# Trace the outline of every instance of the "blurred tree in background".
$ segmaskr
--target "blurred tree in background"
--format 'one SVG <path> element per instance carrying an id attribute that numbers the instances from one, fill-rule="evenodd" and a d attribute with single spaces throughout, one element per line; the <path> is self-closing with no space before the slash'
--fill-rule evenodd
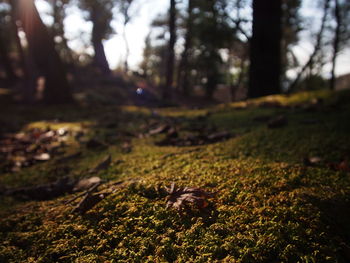
<path id="1" fill-rule="evenodd" d="M 109 75 L 111 73 L 109 65 L 106 57 L 105 50 L 103 44 L 103 40 L 109 38 L 113 32 L 111 25 L 111 21 L 113 17 L 112 10 L 115 4 L 113 0 L 98 0 L 100 1 L 92 0 L 80 0 L 79 5 L 83 10 L 87 11 L 86 19 L 92 22 L 92 28 L 91 41 L 94 51 L 94 64 L 99 71 L 103 74 Z"/>
<path id="2" fill-rule="evenodd" d="M 51 29 L 51 33 L 54 39 L 56 45 L 56 49 L 58 50 L 63 61 L 68 65 L 72 66 L 74 60 L 72 52 L 68 45 L 68 41 L 65 35 L 64 24 L 64 20 L 66 17 L 66 9 L 71 1 L 69 0 L 47 0 L 52 6 L 52 11 L 53 23 Z"/>
<path id="3" fill-rule="evenodd" d="M 11 19 L 10 12 L 9 8 L 4 9 L 0 10 L 0 62 L 4 70 L 6 77 L 6 78 L 10 83 L 12 82 L 17 78 L 11 55 L 13 53 L 14 45 L 13 39 L 11 37 L 12 30 L 11 25 Z"/>
<path id="4" fill-rule="evenodd" d="M 25 32 L 26 38 L 28 45 L 28 50 L 36 68 L 39 70 L 39 75 L 43 75 L 45 82 L 43 92 L 43 100 L 47 103 L 65 103 L 71 101 L 71 90 L 67 78 L 66 72 L 62 62 L 55 48 L 53 39 L 45 25 L 43 23 L 37 10 L 33 0 L 20 0 L 16 1 L 12 0 L 12 7 L 15 11 L 16 15 L 16 19 L 20 22 L 22 30 Z"/>
<path id="5" fill-rule="evenodd" d="M 129 26 L 138 16 L 146 2 L 141 0 L 45 0 L 49 7 L 48 12 L 39 14 L 35 5 L 35 0 L 0 0 L 0 78 L 18 88 L 24 100 L 30 102 L 40 99 L 50 103 L 71 101 L 71 87 L 75 80 L 83 80 L 96 75 L 112 77 L 112 73 L 107 58 L 103 42 L 113 37 L 114 33 L 118 34 L 124 42 L 125 48 L 122 58 L 123 70 L 118 73 L 120 78 L 126 77 L 132 81 L 132 72 L 153 87 L 158 96 L 167 101 L 184 97 L 202 97 L 211 100 L 220 96 L 231 101 L 235 100 L 303 89 L 310 89 L 314 85 L 335 89 L 337 59 L 348 46 L 350 38 L 350 3 L 345 0 L 320 0 L 313 6 L 320 16 L 309 17 L 301 12 L 303 6 L 307 2 L 300 0 L 276 0 L 268 2 L 247 0 L 169 0 L 167 8 L 152 21 L 144 46 L 143 59 L 138 69 L 130 69 L 129 57 L 132 53 L 130 40 L 133 33 Z M 74 39 L 66 34 L 65 22 L 69 15 L 67 10 L 73 7 L 79 11 L 87 22 L 91 22 L 91 32 L 85 32 L 90 39 L 78 36 Z M 295 49 L 305 41 L 305 33 L 312 44 L 312 50 L 305 59 L 301 60 Z M 79 49 L 71 47 L 69 41 L 84 42 L 84 47 Z M 118 22 L 121 27 L 115 26 L 113 21 Z M 92 65 L 87 58 L 92 57 Z M 123 49 L 121 45 L 114 49 Z"/>

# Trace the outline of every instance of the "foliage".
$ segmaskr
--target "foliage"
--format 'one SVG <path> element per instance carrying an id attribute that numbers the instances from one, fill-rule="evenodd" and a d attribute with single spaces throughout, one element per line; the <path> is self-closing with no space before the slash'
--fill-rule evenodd
<path id="1" fill-rule="evenodd" d="M 98 34 L 97 39 L 107 39 L 112 35 L 113 31 L 110 24 L 113 17 L 112 11 L 114 4 L 114 0 L 103 0 L 99 1 L 91 0 L 79 0 L 79 4 L 80 8 L 87 11 L 86 15 L 86 19 L 95 23 L 98 29 Z"/>

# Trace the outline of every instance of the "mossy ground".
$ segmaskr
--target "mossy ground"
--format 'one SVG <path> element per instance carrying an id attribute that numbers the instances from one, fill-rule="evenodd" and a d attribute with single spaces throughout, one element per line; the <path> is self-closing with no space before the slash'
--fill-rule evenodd
<path id="1" fill-rule="evenodd" d="M 197 110 L 189 110 L 176 108 L 151 110 L 145 108 L 104 106 L 86 107 L 40 107 L 8 106 L 1 112 L 2 131 L 16 131 L 30 127 L 67 127 L 71 129 L 84 130 L 87 138 L 92 137 L 106 143 L 109 148 L 100 150 L 86 148 L 72 139 L 66 142 L 65 155 L 82 150 L 82 157 L 59 164 L 54 159 L 42 164 L 37 164 L 16 173 L 5 173 L 0 175 L 0 184 L 10 187 L 33 185 L 52 181 L 68 174 L 75 177 L 90 176 L 86 173 L 108 154 L 112 155 L 113 163 L 107 170 L 98 173 L 104 180 L 138 180 L 108 197 L 83 216 L 72 214 L 72 207 L 62 204 L 73 196 L 67 195 L 54 200 L 21 202 L 9 197 L 1 198 L 0 241 L 0 262 L 345 262 L 349 262 L 350 228 L 350 173 L 330 168 L 326 163 L 339 162 L 350 155 L 350 93 L 317 92 L 297 94 L 289 97 L 275 96 L 248 102 L 232 104 Z M 154 145 L 164 135 L 142 138 L 135 137 L 154 119 L 158 121 L 165 118 L 174 118 L 184 128 L 204 123 L 237 134 L 232 139 L 208 145 L 183 147 Z M 217 192 L 208 209 L 180 214 L 174 210 L 166 208 L 166 200 L 155 189 L 160 184 L 168 186 L 173 182 L 181 186 L 198 186 L 210 192 Z M 269 130 L 266 124 L 252 120 L 257 116 L 286 114 L 289 123 L 284 127 Z M 302 159 L 313 156 L 321 157 L 325 162 L 315 166 L 305 166 Z M 317 97 L 322 99 L 322 105 L 307 110 L 299 106 L 304 102 L 306 106 Z M 132 149 L 128 154 L 123 151 L 122 145 L 126 140 L 131 141 Z M 281 105 L 277 108 L 271 105 L 277 101 Z"/>

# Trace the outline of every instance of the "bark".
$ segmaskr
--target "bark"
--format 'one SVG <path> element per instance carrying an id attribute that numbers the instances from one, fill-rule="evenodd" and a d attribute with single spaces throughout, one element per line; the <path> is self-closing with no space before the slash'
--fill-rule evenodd
<path id="1" fill-rule="evenodd" d="M 123 38 L 125 45 L 126 48 L 125 52 L 126 50 L 124 65 L 124 70 L 127 75 L 129 71 L 128 59 L 130 54 L 130 50 L 128 41 L 126 33 L 126 24 L 124 24 L 123 31 Z"/>
<path id="2" fill-rule="evenodd" d="M 231 100 L 232 102 L 236 100 L 236 94 L 238 90 L 241 86 L 243 82 L 245 74 L 245 70 L 246 55 L 242 56 L 240 63 L 240 71 L 238 77 L 237 82 L 232 85 L 230 90 L 231 94 Z"/>
<path id="3" fill-rule="evenodd" d="M 172 90 L 173 84 L 174 70 L 175 58 L 175 54 L 174 50 L 176 39 L 176 24 L 175 26 L 176 20 L 176 1 L 174 0 L 170 0 L 169 22 L 169 30 L 170 36 L 168 48 L 167 66 L 166 69 L 166 82 L 163 91 L 163 99 L 169 99 L 170 93 L 171 88 Z"/>
<path id="4" fill-rule="evenodd" d="M 213 68 L 213 69 L 208 71 L 206 75 L 207 76 L 206 91 L 206 98 L 210 100 L 211 98 L 212 100 L 213 96 L 215 89 L 218 84 L 219 78 L 219 74 L 218 70 L 215 65 Z"/>
<path id="5" fill-rule="evenodd" d="M 102 26 L 99 22 L 99 18 L 100 12 L 95 8 L 96 9 L 92 10 L 91 16 L 91 20 L 93 24 L 92 35 L 92 42 L 94 50 L 94 63 L 98 70 L 99 69 L 102 74 L 108 75 L 111 73 L 107 59 L 105 54 L 105 50 L 102 42 L 103 38 L 103 30 Z"/>
<path id="6" fill-rule="evenodd" d="M 38 68 L 45 79 L 45 88 L 43 92 L 43 101 L 47 103 L 69 103 L 72 99 L 70 86 L 68 82 L 64 66 L 55 48 L 54 42 L 47 29 L 43 23 L 37 10 L 34 3 L 34 0 L 17 0 L 18 16 L 20 20 L 27 39 L 29 51 L 33 58 L 35 64 Z"/>
<path id="7" fill-rule="evenodd" d="M 18 22 L 19 22 L 18 10 L 16 8 L 16 4 L 15 0 L 10 0 L 11 10 L 11 20 L 14 40 L 19 58 L 19 63 L 21 68 L 23 80 L 20 91 L 23 97 L 22 98 L 23 102 L 29 103 L 33 103 L 35 100 L 38 72 L 37 67 L 36 67 L 31 54 L 26 54 L 23 48 L 18 34 L 19 32 Z"/>
<path id="8" fill-rule="evenodd" d="M 187 14 L 188 12 L 187 25 L 187 29 L 185 39 L 184 50 L 181 57 L 181 61 L 179 66 L 178 85 L 178 89 L 181 90 L 184 95 L 187 96 L 190 94 L 189 79 L 189 59 L 190 51 L 192 47 L 193 21 L 193 12 L 194 4 L 193 0 L 189 0 Z"/>
<path id="9" fill-rule="evenodd" d="M 317 35 L 315 46 L 313 51 L 308 60 L 304 65 L 300 71 L 298 72 L 297 76 L 293 82 L 291 84 L 288 89 L 288 93 L 292 92 L 299 83 L 300 80 L 303 74 L 308 68 L 312 68 L 313 67 L 314 59 L 320 50 L 321 49 L 322 41 L 323 34 L 325 29 L 328 12 L 330 0 L 325 0 L 324 5 L 324 13 L 322 19 L 321 26 Z"/>
<path id="10" fill-rule="evenodd" d="M 257 0 L 253 0 L 253 34 L 251 39 L 250 52 L 250 60 L 249 83 L 248 96 L 252 98 L 275 94 L 280 92 L 281 62 L 281 40 L 282 36 L 281 19 L 282 15 L 281 0 L 271 0 L 268 5 L 265 1 Z"/>
<path id="11" fill-rule="evenodd" d="M 61 0 L 53 0 L 52 2 L 53 14 L 54 23 L 53 24 L 53 36 L 55 37 L 57 36 L 61 38 L 61 43 L 60 47 L 61 51 L 61 54 L 64 59 L 66 63 L 72 66 L 74 61 L 71 49 L 69 48 L 67 39 L 64 34 L 64 25 L 63 21 L 65 16 L 65 9 L 64 5 Z"/>
<path id="12" fill-rule="evenodd" d="M 2 65 L 5 71 L 7 79 L 9 82 L 13 82 L 17 77 L 13 68 L 10 57 L 9 56 L 8 50 L 6 46 L 5 42 L 0 33 L 0 62 Z"/>
<path id="13" fill-rule="evenodd" d="M 330 83 L 330 89 L 333 90 L 335 89 L 336 81 L 335 69 L 336 67 L 336 61 L 339 50 L 340 39 L 341 29 L 340 31 L 341 23 L 341 17 L 340 13 L 339 0 L 335 0 L 335 8 L 334 13 L 336 22 L 336 26 L 334 39 L 333 44 L 333 50 L 332 65 Z"/>

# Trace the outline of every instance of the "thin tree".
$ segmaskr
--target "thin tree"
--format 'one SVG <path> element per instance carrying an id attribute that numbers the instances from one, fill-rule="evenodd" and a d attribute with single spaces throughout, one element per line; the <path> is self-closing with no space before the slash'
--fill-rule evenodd
<path id="1" fill-rule="evenodd" d="M 99 5 L 97 5 L 96 8 L 92 9 L 91 12 L 91 19 L 93 23 L 92 33 L 92 37 L 91 39 L 95 53 L 94 58 L 94 62 L 96 66 L 100 69 L 102 73 L 106 74 L 110 74 L 110 70 L 109 66 L 102 41 L 104 37 L 104 29 L 105 25 L 103 22 L 99 22 L 103 19 L 99 16 L 102 16 L 101 12 L 99 8 Z"/>
<path id="2" fill-rule="evenodd" d="M 317 34 L 314 49 L 310 56 L 308 60 L 297 74 L 296 78 L 294 80 L 290 85 L 288 89 L 288 93 L 292 92 L 296 87 L 298 85 L 301 78 L 304 73 L 308 68 L 312 68 L 314 63 L 315 58 L 319 53 L 321 49 L 322 45 L 323 37 L 326 26 L 327 19 L 330 1 L 331 0 L 324 0 L 323 13 L 324 11 L 323 15 L 320 28 Z"/>
<path id="3" fill-rule="evenodd" d="M 167 67 L 166 68 L 166 80 L 165 85 L 163 88 L 163 99 L 169 99 L 170 93 L 171 88 L 172 90 L 174 77 L 175 57 L 175 53 L 174 49 L 176 40 L 176 1 L 174 0 L 170 0 L 169 19 L 169 31 L 170 37 L 168 45 Z"/>
<path id="4" fill-rule="evenodd" d="M 72 101 L 70 86 L 68 82 L 64 66 L 55 48 L 54 42 L 47 29 L 43 23 L 40 17 L 33 0 L 17 0 L 15 7 L 18 11 L 18 17 L 21 21 L 21 25 L 26 35 L 29 50 L 33 58 L 35 64 L 45 78 L 45 88 L 43 94 L 43 100 L 47 103 L 66 103 Z"/>
<path id="5" fill-rule="evenodd" d="M 190 94 L 189 79 L 189 58 L 191 51 L 192 46 L 193 24 L 193 18 L 194 20 L 193 14 L 194 4 L 193 0 L 188 0 L 187 15 L 185 40 L 184 49 L 181 55 L 181 60 L 179 65 L 178 80 L 178 89 L 181 90 L 184 95 L 187 96 Z"/>
<path id="6" fill-rule="evenodd" d="M 336 24 L 334 36 L 333 45 L 333 50 L 332 63 L 331 74 L 330 83 L 329 85 L 331 90 L 335 90 L 336 79 L 335 70 L 336 66 L 336 62 L 339 50 L 341 29 L 342 21 L 340 10 L 339 1 L 340 0 L 334 0 L 335 2 L 334 11 L 334 15 Z"/>
<path id="7" fill-rule="evenodd" d="M 2 65 L 6 74 L 6 77 L 9 82 L 13 82 L 17 77 L 14 70 L 13 66 L 10 59 L 8 50 L 5 39 L 3 37 L 1 33 L 0 34 L 0 62 Z"/>
<path id="8" fill-rule="evenodd" d="M 134 13 L 130 13 L 131 8 L 134 1 L 132 0 L 120 0 L 119 3 L 119 10 L 123 17 L 123 30 L 122 35 L 125 46 L 125 53 L 124 70 L 126 74 L 129 72 L 129 68 L 128 59 L 130 54 L 130 50 L 129 43 L 127 37 L 127 26 L 138 11 L 138 10 Z"/>
<path id="9" fill-rule="evenodd" d="M 92 22 L 93 28 L 92 26 L 91 41 L 94 51 L 94 57 L 93 64 L 101 73 L 108 76 L 111 72 L 106 56 L 104 47 L 103 40 L 108 38 L 111 34 L 113 30 L 111 28 L 110 24 L 113 16 L 112 11 L 114 4 L 114 0 L 100 0 L 98 1 L 94 0 L 80 0 L 79 4 L 83 10 L 87 11 L 88 15 L 87 19 Z"/>
<path id="10" fill-rule="evenodd" d="M 281 0 L 271 0 L 268 4 L 264 1 L 258 0 L 253 0 L 253 22 L 252 35 L 250 49 L 250 59 L 249 82 L 248 96 L 252 98 L 279 93 L 280 91 L 281 63 L 281 46 L 282 30 L 281 26 L 282 8 L 281 9 L 282 4 Z"/>
<path id="11" fill-rule="evenodd" d="M 54 39 L 56 39 L 56 45 L 64 62 L 72 66 L 74 60 L 72 54 L 72 52 L 68 45 L 68 41 L 66 37 L 65 36 L 64 25 L 64 21 L 66 14 L 66 10 L 65 9 L 67 5 L 69 2 L 69 0 L 51 0 L 53 21 L 52 31 Z"/>

